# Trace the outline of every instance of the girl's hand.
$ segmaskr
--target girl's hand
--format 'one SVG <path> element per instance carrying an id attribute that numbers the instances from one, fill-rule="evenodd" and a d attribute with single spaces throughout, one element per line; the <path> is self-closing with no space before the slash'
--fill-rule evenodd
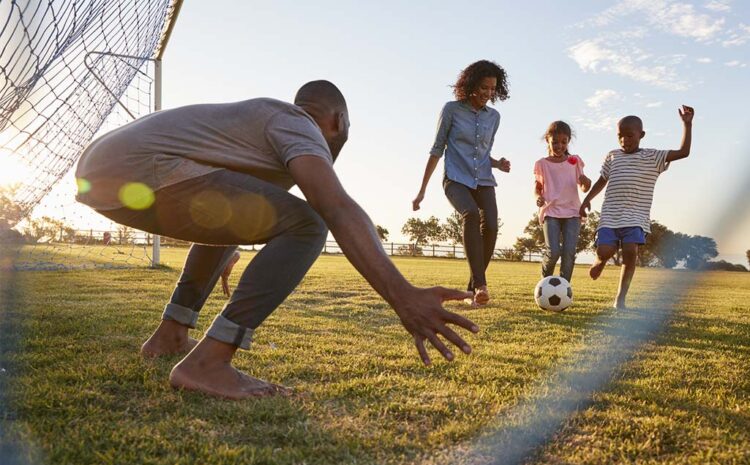
<path id="1" fill-rule="evenodd" d="M 591 180 L 583 174 L 582 173 L 579 177 L 578 181 L 581 186 L 584 193 L 589 191 L 588 190 L 590 189 L 591 185 Z"/>
<path id="2" fill-rule="evenodd" d="M 542 207 L 545 203 L 545 200 L 543 196 L 542 195 L 538 195 L 536 200 L 536 204 L 538 207 Z"/>
<path id="3" fill-rule="evenodd" d="M 420 209 L 420 204 L 421 202 L 424 198 L 424 192 L 420 191 L 413 201 L 412 202 L 413 211 L 416 211 Z"/>

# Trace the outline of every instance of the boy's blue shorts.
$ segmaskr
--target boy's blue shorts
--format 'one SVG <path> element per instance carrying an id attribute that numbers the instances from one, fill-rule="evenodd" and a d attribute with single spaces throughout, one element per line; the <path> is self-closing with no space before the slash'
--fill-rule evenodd
<path id="1" fill-rule="evenodd" d="M 621 244 L 629 243 L 633 243 L 641 245 L 646 243 L 646 237 L 645 233 L 641 227 L 630 227 L 614 228 L 602 227 L 597 230 L 595 245 L 607 245 L 617 247 Z"/>

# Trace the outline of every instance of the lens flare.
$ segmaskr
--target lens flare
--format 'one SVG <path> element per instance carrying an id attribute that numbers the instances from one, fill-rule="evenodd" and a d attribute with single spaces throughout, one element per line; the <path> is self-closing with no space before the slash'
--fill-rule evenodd
<path id="1" fill-rule="evenodd" d="M 155 197 L 153 190 L 145 184 L 136 182 L 131 182 L 122 186 L 118 194 L 118 197 L 121 203 L 128 208 L 135 210 L 144 210 L 150 207 L 154 203 Z"/>

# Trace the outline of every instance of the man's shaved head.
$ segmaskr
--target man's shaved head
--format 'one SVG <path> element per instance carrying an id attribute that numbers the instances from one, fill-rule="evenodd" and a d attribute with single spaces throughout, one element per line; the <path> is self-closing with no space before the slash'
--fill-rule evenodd
<path id="1" fill-rule="evenodd" d="M 313 118 L 320 128 L 323 136 L 328 144 L 335 161 L 348 138 L 349 126 L 349 119 L 347 106 L 343 94 L 333 83 L 325 80 L 318 80 L 306 83 L 299 89 L 295 97 L 294 104 L 301 108 Z"/>
<path id="2" fill-rule="evenodd" d="M 643 125 L 642 121 L 639 117 L 632 115 L 622 118 L 618 123 L 618 128 L 627 127 L 632 128 L 638 131 L 643 131 Z"/>
<path id="3" fill-rule="evenodd" d="M 347 106 L 343 95 L 337 87 L 331 82 L 324 80 L 319 80 L 306 83 L 298 90 L 294 100 L 295 105 L 305 108 L 310 108 L 314 111 L 332 112 L 337 113 L 343 111 L 347 111 Z"/>

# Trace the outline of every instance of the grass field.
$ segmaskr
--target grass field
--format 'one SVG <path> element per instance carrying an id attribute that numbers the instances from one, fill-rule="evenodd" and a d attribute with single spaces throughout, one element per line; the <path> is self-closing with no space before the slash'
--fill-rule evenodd
<path id="1" fill-rule="evenodd" d="M 538 264 L 493 262 L 488 277 L 494 300 L 490 306 L 474 311 L 454 302 L 447 305 L 481 325 L 480 334 L 467 336 L 475 351 L 450 363 L 435 358 L 434 366 L 424 367 L 393 311 L 371 289 L 342 256 L 322 256 L 294 294 L 258 330 L 252 350 L 239 354 L 237 365 L 250 374 L 295 388 L 295 397 L 229 402 L 171 390 L 166 379 L 177 358 L 147 362 L 138 357 L 138 348 L 156 324 L 177 277 L 185 250 L 164 250 L 162 259 L 171 268 L 57 272 L 39 271 L 3 275 L 0 332 L 0 388 L 4 388 L 5 441 L 0 451 L 25 443 L 23 453 L 30 463 L 69 464 L 297 464 L 508 463 L 501 448 L 491 448 L 496 434 L 533 419 L 539 412 L 521 408 L 552 392 L 561 366 L 584 373 L 591 356 L 606 352 L 624 357 L 607 367 L 605 379 L 549 436 L 537 441 L 523 463 L 628 463 L 657 464 L 750 463 L 750 273 L 668 271 L 638 268 L 630 300 L 636 309 L 620 313 L 609 308 L 617 283 L 618 270 L 609 267 L 596 284 L 588 279 L 583 265 L 574 273 L 575 306 L 561 315 L 536 310 L 530 295 L 538 276 Z M 464 287 L 468 266 L 461 260 L 396 258 L 395 263 L 414 284 Z M 638 344 L 628 353 L 627 335 L 615 333 L 619 323 L 644 319 L 657 322 L 635 336 Z M 218 287 L 205 306 L 196 335 L 204 330 L 224 302 Z M 252 257 L 245 252 L 240 266 Z"/>

